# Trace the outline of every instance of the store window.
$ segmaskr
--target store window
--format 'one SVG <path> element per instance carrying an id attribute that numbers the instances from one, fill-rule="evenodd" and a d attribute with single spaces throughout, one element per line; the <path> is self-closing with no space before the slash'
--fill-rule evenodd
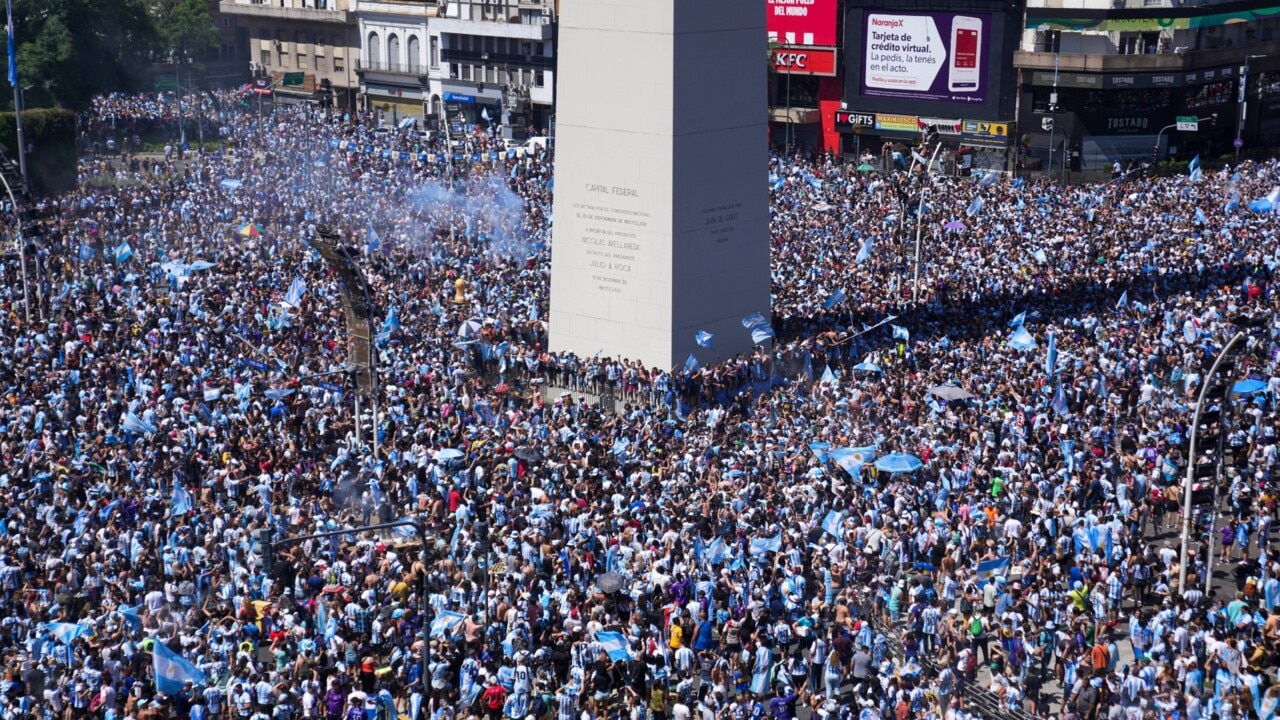
<path id="1" fill-rule="evenodd" d="M 1235 91 L 1236 87 L 1234 81 L 1224 81 L 1222 82 L 1211 83 L 1188 89 L 1185 104 L 1186 108 L 1198 108 L 1225 103 L 1235 98 Z"/>

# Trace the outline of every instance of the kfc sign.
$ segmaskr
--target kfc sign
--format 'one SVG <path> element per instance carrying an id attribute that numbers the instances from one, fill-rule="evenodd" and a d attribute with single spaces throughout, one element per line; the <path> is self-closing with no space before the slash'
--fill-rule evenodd
<path id="1" fill-rule="evenodd" d="M 836 76 L 836 51 L 832 49 L 814 49 L 785 47 L 774 52 L 774 72 L 804 75 Z"/>

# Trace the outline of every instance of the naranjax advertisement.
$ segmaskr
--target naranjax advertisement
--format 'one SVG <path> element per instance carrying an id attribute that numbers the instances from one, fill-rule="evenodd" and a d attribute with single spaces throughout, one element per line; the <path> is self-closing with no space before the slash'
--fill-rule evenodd
<path id="1" fill-rule="evenodd" d="M 945 102 L 981 104 L 986 102 L 991 25 L 990 16 L 983 14 L 966 15 L 946 13 L 913 14 L 909 13 L 872 12 L 867 14 L 863 48 L 862 95 L 867 96 L 892 97 Z"/>

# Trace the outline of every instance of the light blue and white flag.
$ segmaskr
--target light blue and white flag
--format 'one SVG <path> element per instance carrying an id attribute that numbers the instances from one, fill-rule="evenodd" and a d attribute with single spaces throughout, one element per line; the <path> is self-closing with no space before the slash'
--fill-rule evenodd
<path id="1" fill-rule="evenodd" d="M 172 696 L 182 691 L 185 683 L 189 681 L 198 687 L 207 684 L 207 677 L 204 672 L 156 639 L 152 639 L 153 669 L 157 692 Z"/>
<path id="2" fill-rule="evenodd" d="M 837 380 L 836 375 L 828 364 L 827 366 L 825 366 L 819 382 L 826 384 L 834 384 Z"/>
<path id="3" fill-rule="evenodd" d="M 1200 166 L 1200 155 L 1198 154 L 1188 163 L 1188 169 L 1190 173 L 1194 173 Z"/>
<path id="4" fill-rule="evenodd" d="M 832 510 L 827 513 L 822 522 L 821 526 L 824 531 L 839 540 L 843 540 L 843 527 L 844 513 Z"/>
<path id="5" fill-rule="evenodd" d="M 1201 208 L 1197 207 L 1195 210 L 1196 221 L 1200 224 L 1207 224 L 1207 218 L 1204 212 Z"/>
<path id="6" fill-rule="evenodd" d="M 175 517 L 190 512 L 193 506 L 193 502 L 190 494 L 182 484 L 181 482 L 175 482 L 173 488 L 171 499 L 171 515 Z"/>
<path id="7" fill-rule="evenodd" d="M 124 431 L 132 433 L 150 435 L 156 433 L 156 427 L 140 418 L 135 414 L 131 412 L 126 412 L 121 422 L 121 427 Z"/>
<path id="8" fill-rule="evenodd" d="M 829 452 L 832 446 L 830 442 L 814 442 L 809 444 L 809 448 L 820 462 L 824 463 L 828 461 L 829 457 Z"/>
<path id="9" fill-rule="evenodd" d="M 775 337 L 775 334 L 768 320 L 760 313 L 754 313 L 745 317 L 741 321 L 744 327 L 751 333 L 753 344 L 762 344 L 767 340 Z"/>
<path id="10" fill-rule="evenodd" d="M 975 573 L 976 577 L 982 586 L 998 577 L 1006 577 L 1010 567 L 1010 558 L 1004 557 L 979 562 L 976 568 Z"/>
<path id="11" fill-rule="evenodd" d="M 974 198 L 974 199 L 966 210 L 966 215 L 969 217 L 974 217 L 981 213 L 985 206 L 985 202 L 983 198 L 979 196 Z"/>
<path id="12" fill-rule="evenodd" d="M 852 477 L 856 478 L 860 475 L 862 467 L 873 460 L 876 445 L 871 446 L 835 448 L 828 453 L 830 460 L 843 469 Z"/>
<path id="13" fill-rule="evenodd" d="M 432 621 L 430 629 L 430 638 L 436 638 L 452 633 L 455 628 L 461 625 L 466 616 L 460 613 L 446 610 L 442 610 L 437 614 L 436 618 Z"/>
<path id="14" fill-rule="evenodd" d="M 122 606 L 119 607 L 118 612 L 120 616 L 133 632 L 140 632 L 142 628 L 142 620 L 138 612 L 143 605 L 133 606 L 134 607 Z"/>
<path id="15" fill-rule="evenodd" d="M 134 252 L 130 245 L 126 242 L 117 247 L 115 251 L 115 259 L 117 264 L 122 264 L 131 258 L 134 254 Z"/>
<path id="16" fill-rule="evenodd" d="M 1050 407 L 1059 415 L 1066 415 L 1069 411 L 1069 406 L 1062 386 L 1060 383 L 1057 388 Z"/>
<path id="17" fill-rule="evenodd" d="M 1027 317 L 1027 311 L 1022 311 L 1017 315 L 1008 323 L 1008 327 L 1012 328 L 1021 326 L 1024 324 Z"/>
<path id="18" fill-rule="evenodd" d="M 398 310 L 396 306 L 391 306 L 388 310 L 386 317 L 380 329 L 381 333 L 390 333 L 400 329 L 401 325 L 398 316 Z"/>
<path id="19" fill-rule="evenodd" d="M 1052 379 L 1055 374 L 1058 358 L 1055 333 L 1050 330 L 1047 334 L 1047 352 L 1045 364 L 1045 369 L 1047 377 Z"/>
<path id="20" fill-rule="evenodd" d="M 701 329 L 695 336 L 695 343 L 701 347 L 712 349 L 712 341 L 714 334 Z"/>
<path id="21" fill-rule="evenodd" d="M 1065 439 L 1060 442 L 1060 449 L 1064 459 L 1064 463 L 1068 472 L 1074 472 L 1074 447 L 1075 443 L 1074 439 Z"/>
<path id="22" fill-rule="evenodd" d="M 701 367 L 696 358 L 691 352 L 684 363 L 684 369 L 686 373 L 696 373 Z"/>
<path id="23" fill-rule="evenodd" d="M 367 228 L 366 237 L 366 251 L 368 254 L 372 254 L 381 248 L 383 242 L 370 224 Z"/>
<path id="24" fill-rule="evenodd" d="M 295 277 L 288 289 L 283 300 L 284 303 L 296 308 L 300 308 L 302 298 L 306 291 L 306 284 L 301 278 Z"/>
<path id="25" fill-rule="evenodd" d="M 90 628 L 76 623 L 53 622 L 46 624 L 46 628 L 51 635 L 58 641 L 69 646 L 76 638 L 93 636 L 94 632 Z"/>
<path id="26" fill-rule="evenodd" d="M 828 310 L 839 305 L 844 302 L 846 298 L 846 292 L 842 289 L 837 289 L 829 295 L 823 304 L 823 309 Z"/>
<path id="27" fill-rule="evenodd" d="M 716 537 L 707 547 L 705 556 L 708 562 L 712 565 L 720 564 L 723 560 L 727 551 L 727 547 L 722 538 Z"/>
<path id="28" fill-rule="evenodd" d="M 869 258 L 873 248 L 873 236 L 869 233 L 868 233 L 859 252 L 855 258 L 856 264 L 861 264 Z"/>
<path id="29" fill-rule="evenodd" d="M 1026 350 L 1035 348 L 1038 345 L 1035 339 L 1024 326 L 1018 325 L 1008 342 L 1009 346 L 1017 350 Z"/>
<path id="30" fill-rule="evenodd" d="M 1122 294 L 1117 302 L 1116 307 L 1118 309 L 1127 307 L 1129 304 L 1129 302 L 1126 289 Z"/>
<path id="31" fill-rule="evenodd" d="M 632 657 L 627 639 L 622 633 L 611 631 L 600 631 L 595 633 L 595 638 L 611 661 L 630 661 Z"/>
<path id="32" fill-rule="evenodd" d="M 769 552 L 780 552 L 782 545 L 782 536 L 780 532 L 771 538 L 753 538 L 750 543 L 750 553 L 753 555 L 763 555 Z"/>
<path id="33" fill-rule="evenodd" d="M 905 342 L 910 342 L 910 334 L 908 329 L 903 326 L 895 325 L 891 324 L 892 334 L 892 338 L 902 340 Z"/>

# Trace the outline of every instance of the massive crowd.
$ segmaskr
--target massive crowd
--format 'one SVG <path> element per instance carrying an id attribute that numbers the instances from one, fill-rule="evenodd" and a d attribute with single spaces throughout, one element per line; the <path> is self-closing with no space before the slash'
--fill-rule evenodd
<path id="1" fill-rule="evenodd" d="M 1270 533 L 1276 510 L 1276 323 L 1266 320 L 1238 364 L 1239 377 L 1257 379 L 1223 442 L 1230 452 L 1212 529 L 1199 502 L 1188 566 L 1180 569 L 1181 490 L 1194 400 L 1237 315 L 1272 311 L 1271 273 L 1280 250 L 1276 216 L 1256 202 L 1280 183 L 1280 162 L 1066 188 L 1040 181 L 938 177 L 916 162 L 863 173 L 831 156 L 773 156 L 770 169 L 776 344 L 696 371 L 653 369 L 622 359 L 546 353 L 552 180 L 547 152 L 449 159 L 413 128 L 387 128 L 376 116 L 280 107 L 264 118 L 227 95 L 199 106 L 223 151 L 126 161 L 86 154 L 78 191 L 40 201 L 42 284 L 25 307 L 19 263 L 3 263 L 0 543 L 0 715 L 7 718 L 253 720 L 424 718 L 698 720 L 993 717 L 1271 719 L 1280 700 L 1273 676 L 1280 644 L 1280 567 Z M 345 320 L 335 275 L 306 241 L 328 225 L 357 245 L 379 309 L 377 415 L 348 378 Z M 161 97 L 113 97 L 84 120 L 88 147 L 118 132 L 177 131 Z M 917 225 L 923 233 L 919 291 L 912 262 Z M 405 519 L 419 526 L 379 531 L 361 528 Z"/>

